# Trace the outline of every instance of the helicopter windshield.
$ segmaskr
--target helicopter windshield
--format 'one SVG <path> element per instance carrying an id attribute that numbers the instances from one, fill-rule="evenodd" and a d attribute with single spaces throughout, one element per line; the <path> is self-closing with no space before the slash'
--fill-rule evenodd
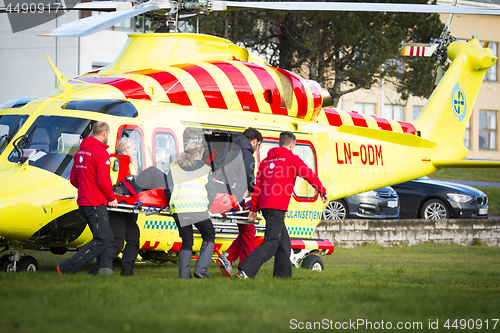
<path id="1" fill-rule="evenodd" d="M 94 121 L 87 119 L 57 116 L 40 116 L 28 130 L 25 135 L 28 140 L 16 140 L 18 149 L 14 149 L 9 158 L 10 162 L 19 162 L 21 152 L 23 157 L 29 159 L 29 164 L 51 172 L 68 179 L 73 162 L 73 157 L 79 148 L 81 142 L 84 137 L 88 136 L 91 131 L 91 127 Z"/>
<path id="2" fill-rule="evenodd" d="M 7 145 L 11 140 L 13 136 L 14 136 L 24 123 L 28 116 L 29 115 L 0 115 L 0 153 L 2 153 Z"/>

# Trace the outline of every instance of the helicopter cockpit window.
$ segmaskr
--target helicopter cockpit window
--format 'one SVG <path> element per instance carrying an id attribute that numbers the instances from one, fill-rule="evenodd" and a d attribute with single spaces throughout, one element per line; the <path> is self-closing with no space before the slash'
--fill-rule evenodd
<path id="1" fill-rule="evenodd" d="M 17 132 L 22 126 L 28 117 L 28 115 L 0 115 L 0 153 L 2 153 L 9 142 L 10 142 Z"/>
<path id="2" fill-rule="evenodd" d="M 144 170 L 143 158 L 144 154 L 143 149 L 143 136 L 141 131 L 136 129 L 126 128 L 120 133 L 120 138 L 125 137 L 132 139 L 135 143 L 135 154 L 132 158 L 132 163 L 134 167 L 138 173 Z"/>
<path id="3" fill-rule="evenodd" d="M 36 99 L 38 98 L 34 97 L 36 98 L 28 98 L 24 97 L 26 98 L 18 98 L 10 100 L 0 105 L 0 109 L 17 108 L 19 108 L 23 106 Z"/>
<path id="4" fill-rule="evenodd" d="M 23 161 L 23 159 L 29 159 L 29 165 L 43 169 L 68 179 L 73 162 L 73 157 L 79 148 L 82 139 L 90 134 L 92 125 L 95 122 L 88 119 L 55 116 L 39 116 L 25 134 L 14 141 L 14 149 L 8 158 L 10 162 L 18 163 Z"/>
<path id="5" fill-rule="evenodd" d="M 71 110 L 77 110 L 94 112 L 117 116 L 124 117 L 138 117 L 138 112 L 134 105 L 128 101 L 118 100 L 102 99 L 104 100 L 74 100 L 67 103 L 62 106 L 62 109 Z"/>
<path id="6" fill-rule="evenodd" d="M 172 134 L 163 132 L 159 132 L 155 134 L 154 141 L 155 166 L 165 173 L 169 173 L 169 167 L 170 163 L 174 162 L 177 156 L 177 148 L 174 136 Z"/>

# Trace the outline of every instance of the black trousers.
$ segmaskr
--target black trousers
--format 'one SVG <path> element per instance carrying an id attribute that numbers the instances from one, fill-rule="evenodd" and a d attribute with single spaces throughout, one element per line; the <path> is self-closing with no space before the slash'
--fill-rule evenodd
<path id="1" fill-rule="evenodd" d="M 292 265 L 290 261 L 291 249 L 291 244 L 288 232 L 284 222 L 286 211 L 274 209 L 261 209 L 262 213 L 266 221 L 266 228 L 263 243 L 253 250 L 245 260 L 240 264 L 238 268 L 246 273 L 250 277 L 255 277 L 263 264 L 269 260 L 274 256 L 275 258 L 274 264 L 273 277 L 280 278 L 285 278 L 292 277 Z"/>
<path id="2" fill-rule="evenodd" d="M 192 251 L 194 241 L 193 237 L 194 233 L 192 225 L 181 227 L 179 221 L 177 214 L 173 214 L 173 217 L 176 223 L 180 236 L 182 240 L 182 245 L 181 250 L 188 250 Z M 203 241 L 210 242 L 215 242 L 215 230 L 212 223 L 210 219 L 208 219 L 194 224 L 200 233 L 202 237 Z"/>
<path id="3" fill-rule="evenodd" d="M 121 275 L 133 275 L 133 269 L 139 250 L 140 231 L 137 222 L 137 214 L 126 213 L 122 212 L 109 211 L 109 214 L 111 226 L 114 236 L 113 258 L 117 258 L 120 252 L 122 252 Z"/>
<path id="4" fill-rule="evenodd" d="M 84 267 L 93 259 L 97 257 L 99 264 L 99 269 L 103 269 L 103 268 L 112 270 L 113 250 L 113 233 L 109 221 L 108 211 L 105 205 L 98 206 L 78 206 L 83 215 L 93 235 L 93 239 L 83 247 L 72 257 L 59 264 L 59 268 L 62 273 L 69 274 L 76 273 Z"/>

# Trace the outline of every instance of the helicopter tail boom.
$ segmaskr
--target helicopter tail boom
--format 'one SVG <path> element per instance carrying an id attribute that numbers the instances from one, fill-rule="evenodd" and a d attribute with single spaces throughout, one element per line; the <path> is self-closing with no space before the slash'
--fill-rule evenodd
<path id="1" fill-rule="evenodd" d="M 445 75 L 429 99 L 422 112 L 413 124 L 422 138 L 437 143 L 434 156 L 430 156 L 433 161 L 444 160 L 461 160 L 467 156 L 468 152 L 463 143 L 464 134 L 483 80 L 487 69 L 496 63 L 497 58 L 493 56 L 491 50 L 481 47 L 477 39 L 473 39 L 469 42 L 453 42 L 448 49 L 448 56 L 453 62 Z M 438 168 L 443 167 L 438 163 L 434 165 Z"/>

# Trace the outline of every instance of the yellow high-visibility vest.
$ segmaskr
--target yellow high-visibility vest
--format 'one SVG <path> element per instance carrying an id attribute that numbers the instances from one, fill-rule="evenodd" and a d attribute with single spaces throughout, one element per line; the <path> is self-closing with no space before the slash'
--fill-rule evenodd
<path id="1" fill-rule="evenodd" d="M 177 163 L 169 165 L 173 183 L 173 190 L 171 194 L 170 204 L 171 212 L 174 213 L 183 213 L 204 212 L 208 210 L 208 194 L 205 186 L 208 184 L 208 177 L 211 172 L 211 168 L 207 165 L 193 171 L 184 171 Z"/>

